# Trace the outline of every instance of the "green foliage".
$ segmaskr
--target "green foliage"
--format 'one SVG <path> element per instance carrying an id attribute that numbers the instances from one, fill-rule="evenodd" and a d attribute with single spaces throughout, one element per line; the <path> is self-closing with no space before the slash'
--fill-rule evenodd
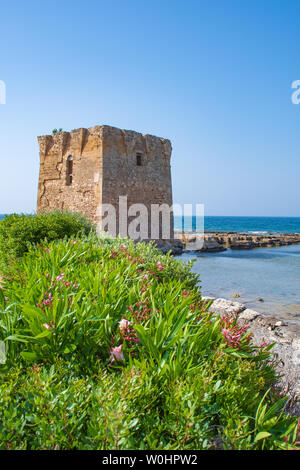
<path id="1" fill-rule="evenodd" d="M 56 211 L 39 215 L 21 215 L 13 214 L 5 217 L 0 223 L 0 258 L 3 267 L 12 257 L 21 256 L 28 250 L 29 243 L 37 244 L 46 238 L 49 241 L 60 239 L 81 233 L 88 234 L 92 229 L 92 225 L 85 217 L 80 214 L 74 214 Z"/>
<path id="2" fill-rule="evenodd" d="M 152 245 L 117 239 L 98 239 L 93 235 L 40 243 L 38 247 L 30 246 L 22 258 L 17 258 L 6 268 L 0 298 L 0 340 L 5 341 L 7 352 L 7 363 L 0 366 L 0 449 L 208 449 L 212 448 L 239 449 L 287 449 L 295 447 L 297 418 L 283 415 L 285 399 L 278 400 L 270 388 L 276 379 L 273 368 L 266 363 L 269 353 L 266 347 L 254 347 L 244 335 L 236 348 L 229 347 L 222 333 L 222 319 L 206 310 L 197 286 L 199 279 L 191 271 L 191 265 L 185 265 L 168 255 L 164 256 Z M 118 361 L 114 347 L 123 352 Z M 118 323 L 123 319 L 125 327 Z"/>

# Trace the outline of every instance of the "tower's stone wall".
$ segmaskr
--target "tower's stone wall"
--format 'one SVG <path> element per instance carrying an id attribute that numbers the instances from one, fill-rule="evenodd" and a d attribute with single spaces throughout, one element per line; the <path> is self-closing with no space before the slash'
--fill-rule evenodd
<path id="1" fill-rule="evenodd" d="M 118 216 L 119 196 L 127 196 L 128 207 L 133 204 L 143 203 L 151 214 L 151 204 L 167 204 L 172 207 L 172 191 L 170 166 L 171 144 L 169 140 L 139 133 L 132 131 L 123 130 L 108 126 L 97 126 L 87 129 L 77 129 L 70 132 L 60 132 L 53 135 L 42 136 L 38 138 L 40 150 L 40 169 L 37 210 L 41 212 L 58 209 L 85 213 L 93 222 L 99 222 L 101 204 L 112 204 L 116 209 Z M 68 158 L 72 158 L 72 184 L 68 184 L 67 177 L 67 166 Z M 174 229 L 171 225 L 171 237 Z"/>

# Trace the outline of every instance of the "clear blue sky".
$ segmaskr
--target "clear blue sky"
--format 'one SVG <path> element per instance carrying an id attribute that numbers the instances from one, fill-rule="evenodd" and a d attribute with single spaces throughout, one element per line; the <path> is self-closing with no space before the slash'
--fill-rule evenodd
<path id="1" fill-rule="evenodd" d="M 291 103 L 291 82 L 300 78 L 300 1 L 296 0 L 204 0 L 121 0 L 106 1 L 100 0 L 22 1 L 1 3 L 0 32 L 1 47 L 0 78 L 7 84 L 7 105 L 0 105 L 0 213 L 35 210 L 38 178 L 39 158 L 36 136 L 51 133 L 52 129 L 61 127 L 65 130 L 102 124 L 107 124 L 170 138 L 173 145 L 172 170 L 174 203 L 204 203 L 206 215 L 241 215 L 300 216 L 300 106 Z"/>

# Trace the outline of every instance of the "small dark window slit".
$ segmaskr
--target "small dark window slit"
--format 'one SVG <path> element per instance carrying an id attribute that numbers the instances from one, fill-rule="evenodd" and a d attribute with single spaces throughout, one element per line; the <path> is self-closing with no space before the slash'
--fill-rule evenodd
<path id="1" fill-rule="evenodd" d="M 142 166 L 142 156 L 141 154 L 137 154 L 136 157 L 136 165 L 138 166 Z"/>
<path id="2" fill-rule="evenodd" d="M 73 158 L 74 157 L 70 156 L 67 158 L 66 171 L 66 183 L 68 186 L 72 185 L 73 177 Z"/>

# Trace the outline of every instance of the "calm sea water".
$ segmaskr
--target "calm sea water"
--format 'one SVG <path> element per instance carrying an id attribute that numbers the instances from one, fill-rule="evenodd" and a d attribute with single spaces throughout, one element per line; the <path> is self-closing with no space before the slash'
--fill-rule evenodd
<path id="1" fill-rule="evenodd" d="M 300 217 L 238 217 L 216 216 L 205 216 L 204 227 L 205 231 L 227 231 L 250 232 L 260 232 L 265 233 L 269 232 L 274 233 L 300 233 Z M 174 226 L 175 230 L 182 230 L 183 225 L 185 230 L 195 230 L 201 222 L 194 216 L 186 216 L 183 223 L 182 217 L 176 216 L 174 218 Z M 0 220 L 4 218 L 4 214 L 0 214 Z"/>
<path id="2" fill-rule="evenodd" d="M 300 325 L 300 245 L 292 245 L 283 247 L 261 248 L 250 250 L 229 250 L 219 253 L 198 253 L 184 254 L 177 258 L 183 261 L 195 259 L 193 270 L 200 275 L 201 283 L 201 290 L 203 294 L 235 300 L 245 303 L 248 308 L 252 308 L 260 312 L 280 317 Z M 241 296 L 238 298 L 234 298 L 235 293 Z M 259 297 L 263 299 L 263 302 L 259 301 Z"/>
<path id="3" fill-rule="evenodd" d="M 241 301 L 249 308 L 285 319 L 300 326 L 300 244 L 286 247 L 260 248 L 249 250 L 229 250 L 219 253 L 183 254 L 179 259 L 183 260 L 196 259 L 193 269 L 196 273 L 200 274 L 202 293 L 208 295 Z M 205 216 L 204 229 L 209 232 L 218 231 L 233 231 L 251 233 L 300 233 L 300 217 L 212 217 Z M 184 221 L 184 230 L 197 230 L 195 217 L 186 217 Z M 175 229 L 182 230 L 182 217 L 174 217 L 174 223 Z M 240 295 L 239 299 L 232 296 L 236 294 Z M 263 302 L 259 301 L 259 297 L 263 299 Z"/>
<path id="4" fill-rule="evenodd" d="M 204 227 L 205 231 L 235 231 L 239 232 L 282 233 L 300 233 L 300 217 L 247 217 L 205 216 L 204 223 Z M 184 218 L 184 230 L 197 230 L 200 221 L 194 216 L 188 216 Z M 177 230 L 182 230 L 183 224 L 182 217 L 176 216 L 174 218 L 174 228 Z"/>
<path id="5" fill-rule="evenodd" d="M 195 259 L 193 270 L 200 274 L 202 294 L 241 301 L 249 307 L 264 313 L 274 315 L 285 319 L 300 326 L 300 244 L 286 247 L 260 248 L 249 250 L 229 250 L 219 253 L 187 253 L 177 258 L 183 261 Z M 300 218 L 246 217 L 205 217 L 205 231 L 265 232 L 280 233 L 300 233 Z M 195 220 L 187 217 L 185 221 L 185 230 L 192 230 L 195 226 Z M 182 221 L 180 217 L 175 217 L 175 228 L 180 230 Z M 238 299 L 233 298 L 235 294 L 241 295 Z M 263 298 L 263 303 L 257 300 Z M 1 220 L 4 215 L 0 215 Z"/>

